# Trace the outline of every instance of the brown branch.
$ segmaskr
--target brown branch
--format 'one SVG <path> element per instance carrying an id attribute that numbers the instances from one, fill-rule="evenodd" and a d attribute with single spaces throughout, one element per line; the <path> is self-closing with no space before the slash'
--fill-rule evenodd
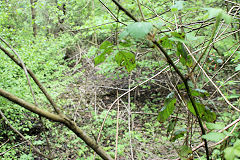
<path id="1" fill-rule="evenodd" d="M 32 104 L 27 102 L 4 90 L 0 88 L 0 96 L 1 96 L 7 99 L 12 102 L 13 102 L 30 111 L 37 114 L 50 120 L 64 124 L 71 130 L 80 138 L 90 147 L 101 157 L 105 160 L 112 160 L 112 157 L 111 157 L 103 150 L 101 146 L 97 144 L 94 140 L 87 135 L 78 127 L 76 123 L 68 118 L 64 115 L 62 114 L 60 115 L 54 114 L 39 108 Z"/>
<path id="2" fill-rule="evenodd" d="M 8 92 L 7 92 L 4 90 L 0 88 L 0 96 L 1 96 L 21 106 L 30 111 L 39 115 L 47 118 L 57 122 L 64 122 L 64 118 L 59 115 L 51 113 L 47 111 L 41 109 L 34 105 L 23 100 Z"/>
<path id="3" fill-rule="evenodd" d="M 40 82 L 36 77 L 32 71 L 26 68 L 29 74 L 47 98 L 54 108 L 55 110 L 58 114 L 54 114 L 45 110 L 41 109 L 34 105 L 23 100 L 8 92 L 7 92 L 0 88 L 0 96 L 4 97 L 10 101 L 15 103 L 30 111 L 48 119 L 53 121 L 62 123 L 70 129 L 90 147 L 101 157 L 105 160 L 112 160 L 112 157 L 111 157 L 103 150 L 101 146 L 97 144 L 94 140 L 87 135 L 79 128 L 75 122 L 71 120 L 65 115 L 61 113 L 56 104 L 43 86 Z M 10 53 L 4 48 L 0 45 L 0 49 L 13 60 L 16 64 L 22 68 L 23 68 L 22 64 Z"/>
<path id="4" fill-rule="evenodd" d="M 41 83 L 36 77 L 35 75 L 30 69 L 26 68 L 27 71 L 37 85 L 46 97 L 50 103 L 53 107 L 55 111 L 59 114 L 60 114 L 60 110 L 58 108 L 57 104 L 54 102 L 52 98 L 48 93 L 44 87 Z M 0 45 L 0 49 L 10 58 L 20 67 L 23 69 L 23 67 L 22 63 L 17 60 L 14 56 L 13 54 L 12 54 Z"/>
<path id="5" fill-rule="evenodd" d="M 136 22 L 138 22 L 138 21 L 133 15 L 120 5 L 120 3 L 115 0 L 111 0 L 115 3 L 116 7 L 117 5 L 119 9 L 122 10 L 125 14 Z"/>
<path id="6" fill-rule="evenodd" d="M 14 128 L 5 116 L 1 110 L 0 109 L 0 114 L 12 130 L 22 137 L 33 149 L 36 153 L 48 159 L 52 160 L 53 158 L 50 156 L 46 155 L 42 153 L 33 145 L 31 141 L 27 140 L 23 135 L 24 134 L 21 134 L 18 130 Z"/>

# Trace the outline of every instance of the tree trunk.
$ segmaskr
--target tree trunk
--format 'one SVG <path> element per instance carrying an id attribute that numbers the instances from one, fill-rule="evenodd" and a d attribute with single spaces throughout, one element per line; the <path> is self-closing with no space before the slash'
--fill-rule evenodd
<path id="1" fill-rule="evenodd" d="M 60 5 L 59 7 L 58 3 L 58 0 L 55 0 L 55 2 L 57 6 L 58 9 L 62 11 L 64 16 L 66 15 L 66 5 L 64 2 L 61 7 Z M 65 30 L 63 28 L 63 24 L 65 19 L 60 17 L 61 16 L 58 16 L 59 26 L 60 31 L 61 31 Z"/>
<path id="2" fill-rule="evenodd" d="M 30 0 L 31 8 L 32 21 L 33 35 L 35 38 L 37 34 L 36 16 L 35 2 L 36 4 L 37 0 Z"/>

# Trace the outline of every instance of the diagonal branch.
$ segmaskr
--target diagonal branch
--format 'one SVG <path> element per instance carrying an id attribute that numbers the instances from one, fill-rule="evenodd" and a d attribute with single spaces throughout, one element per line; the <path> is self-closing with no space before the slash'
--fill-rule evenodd
<path id="1" fill-rule="evenodd" d="M 30 69 L 26 68 L 27 71 L 37 85 L 46 97 L 53 107 L 56 113 L 60 114 L 60 110 L 59 110 L 57 105 L 53 100 L 51 96 L 49 95 L 47 91 L 41 83 L 36 77 L 35 75 Z M 20 67 L 23 69 L 23 67 L 22 63 L 17 60 L 14 56 L 13 54 L 12 54 L 0 45 L 0 49 L 10 58 Z"/>
<path id="2" fill-rule="evenodd" d="M 32 142 L 26 139 L 23 134 L 21 134 L 18 130 L 14 128 L 5 116 L 1 110 L 0 109 L 0 114 L 12 130 L 22 137 L 33 149 L 36 153 L 48 159 L 52 160 L 53 158 L 40 152 L 32 143 Z"/>
<path id="3" fill-rule="evenodd" d="M 12 102 L 13 102 L 30 111 L 48 119 L 53 121 L 62 123 L 63 124 L 69 128 L 71 130 L 80 138 L 90 147 L 102 158 L 105 160 L 112 160 L 112 157 L 111 157 L 103 150 L 101 146 L 96 143 L 95 140 L 94 140 L 87 135 L 78 127 L 76 123 L 68 118 L 64 115 L 63 114 L 59 115 L 51 113 L 45 110 L 39 108 L 32 104 L 27 102 L 4 90 L 0 88 L 0 96 L 1 96 L 7 99 Z"/>

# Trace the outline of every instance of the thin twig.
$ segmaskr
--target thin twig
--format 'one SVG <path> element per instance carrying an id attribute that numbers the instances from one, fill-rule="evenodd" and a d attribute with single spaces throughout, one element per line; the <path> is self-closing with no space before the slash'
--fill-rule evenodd
<path id="1" fill-rule="evenodd" d="M 18 130 L 14 128 L 5 116 L 2 111 L 3 110 L 0 110 L 0 114 L 11 129 L 16 133 L 22 138 L 26 141 L 24 142 L 26 142 L 32 147 L 35 152 L 44 157 L 49 159 L 53 159 L 53 158 L 46 155 L 42 153 L 35 147 L 34 146 L 32 143 L 33 142 L 31 142 L 24 137 Z"/>
<path id="2" fill-rule="evenodd" d="M 118 146 L 118 134 L 119 130 L 118 132 L 119 128 L 119 101 L 118 99 L 117 106 L 117 118 L 116 131 L 116 143 L 115 156 L 115 160 L 117 160 Z M 117 91 L 117 98 L 118 96 L 118 89 Z"/>

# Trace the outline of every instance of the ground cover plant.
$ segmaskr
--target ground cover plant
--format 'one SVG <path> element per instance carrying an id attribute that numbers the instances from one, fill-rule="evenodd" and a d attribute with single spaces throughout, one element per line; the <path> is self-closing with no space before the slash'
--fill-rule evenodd
<path id="1" fill-rule="evenodd" d="M 1 14 L 0 57 L 0 96 L 0 153 L 1 159 L 187 159 L 219 159 L 234 160 L 240 157 L 239 125 L 240 95 L 239 74 L 240 66 L 239 35 L 239 12 L 240 6 L 239 2 L 226 0 L 222 1 L 214 0 L 197 1 L 141 0 L 96 0 L 92 1 L 82 0 L 16 1 L 0 1 Z"/>

